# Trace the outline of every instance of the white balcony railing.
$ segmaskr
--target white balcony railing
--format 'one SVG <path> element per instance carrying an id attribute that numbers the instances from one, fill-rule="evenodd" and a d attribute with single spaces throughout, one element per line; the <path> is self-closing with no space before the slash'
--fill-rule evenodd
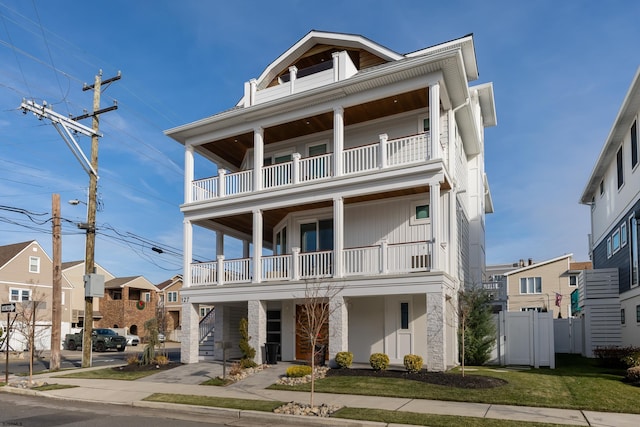
<path id="1" fill-rule="evenodd" d="M 390 274 L 407 273 L 432 270 L 432 242 L 410 242 L 412 243 L 391 244 L 383 243 L 379 245 L 346 249 L 342 250 L 343 269 L 341 273 L 334 271 L 334 251 L 324 251 L 301 253 L 297 250 L 290 254 L 260 257 L 260 281 L 287 281 L 333 277 L 338 274 L 346 277 L 359 276 L 377 276 L 381 274 Z M 252 258 L 225 260 L 221 256 L 218 262 L 192 263 L 191 268 L 192 286 L 204 286 L 254 282 L 252 275 L 253 269 L 253 262 Z M 224 274 L 220 281 L 217 272 L 222 265 Z"/>
<path id="2" fill-rule="evenodd" d="M 343 150 L 341 158 L 343 174 L 347 175 L 363 173 L 373 170 L 412 164 L 426 161 L 431 159 L 433 154 L 429 132 L 388 140 L 385 135 L 378 143 Z M 272 189 L 300 183 L 322 180 L 334 176 L 333 165 L 333 153 L 323 155 L 301 158 L 295 153 L 292 161 L 262 167 L 260 171 L 263 189 Z M 255 191 L 253 185 L 253 170 L 248 170 L 232 173 L 220 170 L 218 176 L 196 180 L 192 182 L 191 202 L 203 201 Z"/>

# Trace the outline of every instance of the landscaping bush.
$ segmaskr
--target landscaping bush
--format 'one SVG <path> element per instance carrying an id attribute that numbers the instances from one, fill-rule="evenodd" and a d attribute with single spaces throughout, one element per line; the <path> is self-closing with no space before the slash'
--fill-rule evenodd
<path id="1" fill-rule="evenodd" d="M 640 385 L 640 366 L 636 366 L 627 369 L 625 377 L 625 380 L 635 385 Z"/>
<path id="2" fill-rule="evenodd" d="M 600 366 L 611 368 L 627 368 L 633 366 L 625 361 L 626 358 L 640 352 L 640 348 L 628 346 L 630 347 L 604 346 L 606 347 L 596 347 L 594 350 L 594 355 L 597 359 Z"/>
<path id="3" fill-rule="evenodd" d="M 409 354 L 404 356 L 404 360 L 403 360 L 405 368 L 408 372 L 413 373 L 419 372 L 422 368 L 423 360 L 421 356 L 413 354 Z"/>
<path id="4" fill-rule="evenodd" d="M 353 353 L 349 352 L 338 352 L 335 357 L 335 361 L 339 368 L 348 368 L 352 365 L 353 359 Z"/>
<path id="5" fill-rule="evenodd" d="M 239 331 L 241 336 L 239 347 L 243 355 L 240 361 L 241 368 L 250 368 L 258 366 L 253 359 L 255 358 L 256 351 L 249 343 L 251 338 L 248 333 L 248 322 L 246 318 L 242 318 L 240 321 Z"/>
<path id="6" fill-rule="evenodd" d="M 129 355 L 126 359 L 127 364 L 129 365 L 138 364 L 140 361 L 138 355 Z"/>
<path id="7" fill-rule="evenodd" d="M 382 371 L 387 369 L 389 365 L 390 361 L 388 355 L 381 353 L 375 353 L 370 356 L 369 361 L 372 368 L 376 371 Z"/>
<path id="8" fill-rule="evenodd" d="M 627 366 L 631 368 L 636 367 L 640 367 L 640 351 L 636 351 L 622 358 L 623 361 Z"/>
<path id="9" fill-rule="evenodd" d="M 164 355 L 156 355 L 154 361 L 155 364 L 158 365 L 163 366 L 168 365 L 170 360 L 169 360 L 168 356 Z"/>
<path id="10" fill-rule="evenodd" d="M 312 370 L 310 366 L 304 365 L 295 365 L 288 368 L 287 367 L 286 373 L 287 377 L 295 378 L 299 378 L 303 377 L 312 373 Z"/>

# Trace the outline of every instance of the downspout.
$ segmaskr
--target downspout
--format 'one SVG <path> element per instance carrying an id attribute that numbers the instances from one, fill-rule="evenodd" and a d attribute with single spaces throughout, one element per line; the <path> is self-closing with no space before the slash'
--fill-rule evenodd
<path id="1" fill-rule="evenodd" d="M 461 104 L 453 109 L 452 112 L 453 113 L 455 114 L 458 110 L 467 105 L 469 105 L 470 101 L 470 99 L 468 96 L 465 101 Z"/>

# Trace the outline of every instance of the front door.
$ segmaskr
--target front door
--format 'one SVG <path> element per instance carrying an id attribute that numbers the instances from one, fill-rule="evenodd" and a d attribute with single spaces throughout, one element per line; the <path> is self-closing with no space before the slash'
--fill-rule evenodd
<path id="1" fill-rule="evenodd" d="M 309 334 L 305 327 L 301 326 L 307 322 L 307 317 L 305 313 L 306 306 L 302 305 L 296 305 L 296 351 L 296 360 L 300 360 L 311 361 L 311 347 Z M 323 345 L 328 346 L 329 335 L 328 334 L 329 328 L 328 319 L 321 327 L 317 342 L 318 345 Z M 328 359 L 328 350 L 325 354 L 325 359 Z"/>

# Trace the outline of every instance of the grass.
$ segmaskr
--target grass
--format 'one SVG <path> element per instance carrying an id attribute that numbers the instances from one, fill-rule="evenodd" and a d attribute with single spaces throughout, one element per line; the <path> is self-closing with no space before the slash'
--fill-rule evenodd
<path id="1" fill-rule="evenodd" d="M 219 377 L 215 377 L 201 383 L 200 384 L 200 385 L 211 386 L 226 386 L 232 383 L 233 383 L 233 381 L 228 379 L 224 379 Z"/>
<path id="2" fill-rule="evenodd" d="M 57 390 L 62 389 L 72 388 L 79 387 L 74 385 L 54 384 L 47 384 L 45 385 L 31 388 L 32 390 L 43 391 Z"/>
<path id="3" fill-rule="evenodd" d="M 159 372 L 155 370 L 135 371 L 119 371 L 110 367 L 108 368 L 70 373 L 56 377 L 61 378 L 69 378 L 92 379 L 102 379 L 121 380 L 132 381 L 152 375 Z"/>
<path id="4" fill-rule="evenodd" d="M 333 414 L 333 417 L 346 419 L 382 422 L 390 424 L 401 424 L 440 427 L 457 427 L 461 426 L 470 427 L 526 427 L 530 426 L 547 427 L 558 426 L 558 424 L 538 423 L 509 420 L 443 415 L 437 415 L 376 409 L 360 408 L 344 408 Z"/>
<path id="5" fill-rule="evenodd" d="M 244 410 L 251 410 L 267 412 L 273 412 L 274 409 L 285 404 L 286 402 L 243 399 L 239 399 L 190 395 L 169 394 L 161 393 L 154 393 L 143 400 L 147 401 L 193 405 L 235 409 Z"/>
<path id="6" fill-rule="evenodd" d="M 473 372 L 466 371 L 466 375 L 486 375 L 504 379 L 509 382 L 505 386 L 484 390 L 465 389 L 434 385 L 421 382 L 389 378 L 357 377 L 330 377 L 316 381 L 315 392 L 353 394 L 453 401 L 576 409 L 640 414 L 640 387 L 634 387 L 622 382 L 624 370 L 605 369 L 595 365 L 596 361 L 575 356 L 558 355 L 556 369 L 531 369 L 519 371 L 486 367 L 475 367 Z M 294 386 L 271 385 L 272 389 L 303 391 L 310 391 L 310 384 Z"/>

